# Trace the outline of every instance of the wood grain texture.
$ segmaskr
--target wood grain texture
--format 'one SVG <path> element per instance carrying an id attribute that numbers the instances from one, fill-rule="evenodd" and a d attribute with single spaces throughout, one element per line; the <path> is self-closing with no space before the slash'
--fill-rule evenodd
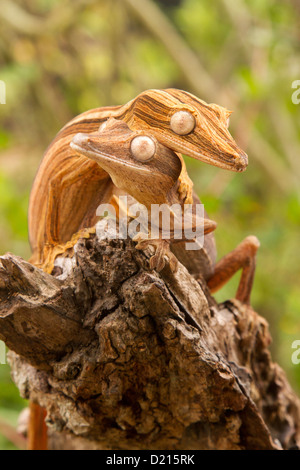
<path id="1" fill-rule="evenodd" d="M 209 105 L 190 94 L 179 90 L 148 90 L 123 106 L 100 108 L 86 112 L 74 119 L 63 128 L 47 150 L 36 177 L 31 194 L 29 213 L 29 232 L 33 255 L 30 262 L 41 267 L 50 274 L 53 270 L 54 259 L 62 253 L 68 252 L 83 234 L 88 238 L 94 231 L 93 227 L 96 222 L 96 210 L 99 205 L 110 201 L 118 189 L 126 192 L 148 208 L 153 204 L 191 203 L 195 198 L 192 191 L 192 182 L 189 178 L 180 152 L 210 164 L 236 171 L 243 171 L 247 165 L 247 156 L 240 150 L 228 131 L 228 119 L 230 112 L 217 105 Z M 194 257 L 186 252 L 182 242 L 174 249 L 176 256 L 189 270 L 191 274 L 206 279 L 213 275 L 216 253 L 213 235 L 205 237 L 205 245 Z M 146 134 L 156 141 L 156 150 L 155 161 L 148 164 L 148 173 L 133 171 L 137 166 L 130 158 L 130 144 L 133 131 L 139 135 Z M 188 132 L 183 132 L 179 124 L 179 132 L 174 132 L 173 121 L 178 114 L 187 116 L 190 123 Z M 74 138 L 79 135 L 85 135 L 89 148 L 74 148 Z M 164 267 L 164 251 L 160 257 L 159 266 Z M 38 409 L 33 415 L 33 419 L 40 419 Z M 102 131 L 104 123 L 112 132 Z M 123 133 L 119 130 L 123 124 Z"/>
<path id="2" fill-rule="evenodd" d="M 200 449 L 268 450 L 294 448 L 300 444 L 300 403 L 279 366 L 273 362 L 269 351 L 270 337 L 266 321 L 246 305 L 234 300 L 218 305 L 210 295 L 204 282 L 200 285 L 181 264 L 175 274 L 167 267 L 159 274 L 149 270 L 148 258 L 137 251 L 131 241 L 99 240 L 93 236 L 79 240 L 73 258 L 62 258 L 56 279 L 14 256 L 5 260 L 6 270 L 0 272 L 2 298 L 9 298 L 10 309 L 0 302 L 0 338 L 6 340 L 8 331 L 11 351 L 9 356 L 13 377 L 23 396 L 39 403 L 46 408 L 50 448 L 151 450 Z M 45 323 L 44 306 L 50 278 L 52 316 L 50 322 Z M 32 299 L 32 292 L 36 292 L 34 305 L 28 310 L 23 309 L 23 298 Z M 61 348 L 51 331 L 63 336 L 68 347 Z M 78 336 L 67 324 L 80 317 Z M 50 351 L 48 367 L 44 367 L 44 347 Z"/>

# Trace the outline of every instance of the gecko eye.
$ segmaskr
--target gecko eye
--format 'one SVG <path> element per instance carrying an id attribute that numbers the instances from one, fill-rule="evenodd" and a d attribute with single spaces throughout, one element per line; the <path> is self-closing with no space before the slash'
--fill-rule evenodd
<path id="1" fill-rule="evenodd" d="M 154 156 L 156 152 L 156 145 L 153 139 L 147 136 L 136 136 L 131 142 L 131 147 L 130 147 L 132 155 L 135 159 L 141 162 L 146 162 L 152 159 Z"/>
<path id="2" fill-rule="evenodd" d="M 196 122 L 194 116 L 190 113 L 187 111 L 179 111 L 175 113 L 174 113 L 172 117 L 171 116 L 170 126 L 173 132 L 179 135 L 186 135 L 193 131 L 195 127 Z"/>

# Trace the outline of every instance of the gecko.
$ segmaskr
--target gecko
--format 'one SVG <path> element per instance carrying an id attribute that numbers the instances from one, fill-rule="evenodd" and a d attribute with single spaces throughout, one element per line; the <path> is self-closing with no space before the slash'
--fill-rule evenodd
<path id="1" fill-rule="evenodd" d="M 95 162 L 107 172 L 116 188 L 128 194 L 145 207 L 150 212 L 153 205 L 160 204 L 165 204 L 170 207 L 174 204 L 180 205 L 183 213 L 184 206 L 192 200 L 192 204 L 199 204 L 200 200 L 193 190 L 193 181 L 187 177 L 187 172 L 184 160 L 181 155 L 160 143 L 152 134 L 145 131 L 132 131 L 125 122 L 110 118 L 101 130 L 90 134 L 79 133 L 75 135 L 70 144 L 73 150 Z M 203 219 L 196 218 L 195 223 L 203 224 L 204 243 L 191 251 L 185 249 L 183 238 L 176 240 L 172 236 L 168 239 L 161 238 L 151 239 L 151 233 L 144 238 L 135 237 L 138 241 L 136 249 L 144 250 L 153 245 L 156 250 L 150 261 L 150 267 L 159 271 L 163 270 L 166 257 L 176 270 L 176 264 L 179 260 L 197 280 L 200 276 L 204 278 L 211 292 L 216 292 L 241 268 L 242 273 L 236 296 L 241 302 L 249 304 L 255 269 L 255 260 L 259 242 L 255 236 L 251 235 L 247 237 L 231 252 L 216 263 L 216 249 L 213 232 L 216 228 L 216 223 L 208 218 L 207 213 Z M 184 194 L 179 190 L 183 174 L 186 187 Z"/>
<path id="2" fill-rule="evenodd" d="M 86 228 L 94 226 L 96 222 L 96 209 L 102 203 L 110 201 L 114 194 L 115 187 L 108 173 L 93 160 L 75 151 L 70 144 L 78 132 L 87 134 L 99 131 L 110 117 L 125 122 L 131 130 L 144 131 L 166 147 L 177 153 L 181 153 L 217 167 L 238 172 L 244 171 L 248 163 L 248 156 L 238 146 L 228 130 L 228 122 L 231 112 L 224 108 L 215 104 L 208 104 L 188 92 L 175 89 L 165 90 L 147 90 L 123 106 L 99 108 L 83 113 L 64 126 L 47 149 L 34 181 L 30 197 L 28 220 L 29 238 L 32 250 L 31 262 L 51 272 L 53 260 L 58 253 L 64 251 L 64 244 L 70 241 L 73 235 Z M 190 184 L 187 172 L 181 172 L 178 192 L 184 196 Z M 187 202 L 192 202 L 192 192 L 187 197 Z"/>
<path id="3" fill-rule="evenodd" d="M 89 236 L 89 229 L 97 223 L 96 210 L 101 203 L 114 201 L 120 188 L 146 205 L 151 201 L 171 203 L 190 204 L 200 202 L 193 190 L 193 184 L 187 173 L 181 153 L 200 161 L 228 170 L 242 172 L 247 168 L 248 158 L 245 152 L 239 148 L 228 130 L 230 111 L 216 104 L 209 104 L 187 92 L 175 89 L 157 90 L 144 91 L 125 105 L 92 109 L 78 116 L 64 126 L 47 149 L 34 180 L 30 198 L 28 219 L 29 225 L 29 238 L 32 250 L 31 262 L 48 272 L 52 273 L 55 258 L 74 245 L 80 236 Z M 204 245 L 197 256 L 192 256 L 178 244 L 166 239 L 156 243 L 156 252 L 153 259 L 153 266 L 163 269 L 166 257 L 174 261 L 171 252 L 195 277 L 203 275 L 212 293 L 218 290 L 238 269 L 242 268 L 242 274 L 236 297 L 245 303 L 249 303 L 255 267 L 255 256 L 259 243 L 255 236 L 247 237 L 237 248 L 216 263 L 216 250 L 213 233 L 216 225 L 207 218 L 204 222 Z M 40 430 L 40 425 L 31 424 L 30 431 L 32 442 Z M 137 249 L 146 249 L 154 240 L 138 240 Z M 152 184 L 146 183 L 145 179 L 147 166 L 152 169 Z M 36 412 L 32 403 L 31 423 L 34 423 Z M 38 448 L 47 448 L 44 438 Z M 155 147 L 155 152 L 147 159 Z M 153 183 L 154 174 L 157 184 Z M 155 187 L 158 191 L 151 191 Z"/>

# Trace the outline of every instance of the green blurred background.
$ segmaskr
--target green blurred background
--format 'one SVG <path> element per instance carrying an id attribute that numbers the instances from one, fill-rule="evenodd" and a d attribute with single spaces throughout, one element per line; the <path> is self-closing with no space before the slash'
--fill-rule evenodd
<path id="1" fill-rule="evenodd" d="M 125 103 L 144 89 L 174 87 L 184 89 L 209 102 L 214 102 L 233 110 L 230 129 L 240 146 L 249 153 L 249 168 L 244 174 L 234 174 L 186 158 L 189 173 L 210 216 L 219 223 L 216 235 L 219 257 L 229 252 L 248 234 L 256 234 L 261 242 L 252 301 L 253 307 L 268 320 L 273 339 L 272 356 L 286 371 L 293 386 L 300 392 L 300 367 L 291 363 L 292 342 L 300 338 L 299 257 L 300 193 L 300 105 L 292 104 L 292 83 L 300 78 L 300 0 L 164 0 L 0 0 L 0 80 L 5 81 L 7 89 L 6 105 L 0 105 L 0 254 L 10 251 L 27 259 L 31 253 L 27 238 L 27 211 L 29 192 L 43 152 L 60 128 L 75 115 L 90 108 Z M 24 404 L 11 380 L 8 365 L 0 365 L 0 421 L 15 426 L 17 417 Z M 216 295 L 220 301 L 234 296 L 239 278 L 237 274 L 234 279 Z M 15 448 L 0 434 L 0 449 Z"/>

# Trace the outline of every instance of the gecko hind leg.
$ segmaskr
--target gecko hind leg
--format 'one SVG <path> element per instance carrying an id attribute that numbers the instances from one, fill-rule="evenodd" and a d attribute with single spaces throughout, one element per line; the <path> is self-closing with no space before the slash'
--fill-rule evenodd
<path id="1" fill-rule="evenodd" d="M 260 244 L 258 239 L 254 236 L 248 236 L 231 252 L 223 257 L 215 266 L 214 274 L 206 281 L 212 293 L 213 293 L 220 289 L 239 269 L 242 269 L 242 274 L 236 295 L 236 299 L 246 304 L 250 305 L 250 297 L 254 278 L 256 262 L 256 254 Z"/>

